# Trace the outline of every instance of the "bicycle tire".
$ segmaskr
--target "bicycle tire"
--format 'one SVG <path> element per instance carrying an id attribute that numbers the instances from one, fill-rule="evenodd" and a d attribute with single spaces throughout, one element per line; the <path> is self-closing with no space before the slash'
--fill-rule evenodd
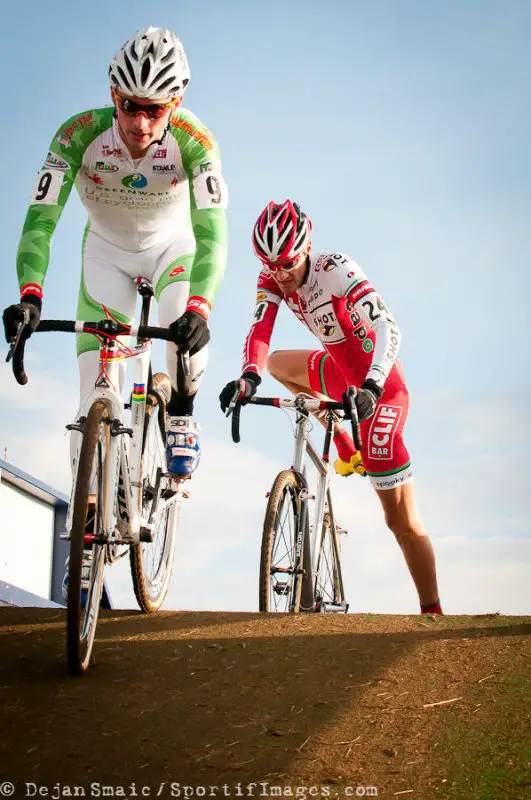
<path id="1" fill-rule="evenodd" d="M 180 502 L 175 502 L 163 515 L 161 521 L 162 544 L 159 557 L 157 551 L 159 534 L 156 534 L 153 542 L 130 545 L 130 566 L 135 595 L 140 608 L 145 613 L 154 613 L 159 610 L 167 595 L 172 572 L 180 506 Z M 150 501 L 149 490 L 153 488 L 154 472 L 158 466 L 166 474 L 165 437 L 164 421 L 165 405 L 157 394 L 149 394 L 144 425 L 141 469 L 142 481 L 142 515 L 148 515 Z M 170 379 L 163 373 L 156 373 L 153 377 L 153 386 Z M 154 555 L 154 566 L 151 570 L 149 563 Z M 167 480 L 168 492 L 170 484 Z"/>
<path id="2" fill-rule="evenodd" d="M 274 595 L 287 598 L 287 611 L 297 614 L 300 610 L 303 570 L 304 547 L 300 546 L 300 554 L 296 552 L 298 536 L 301 524 L 301 512 L 299 496 L 299 483 L 293 470 L 284 470 L 277 475 L 270 492 L 263 525 L 259 578 L 259 611 L 264 612 L 278 612 L 279 608 L 274 608 Z M 282 535 L 287 546 L 288 566 L 276 565 L 275 544 L 280 542 L 280 529 L 282 521 L 282 511 L 286 498 L 288 502 L 288 512 L 294 516 L 290 531 L 293 540 L 288 544 Z M 288 583 L 283 583 L 271 577 L 278 574 L 288 577 Z M 307 531 L 302 534 L 305 539 Z"/>
<path id="3" fill-rule="evenodd" d="M 101 533 L 101 527 L 106 515 L 108 468 L 107 457 L 110 441 L 109 411 L 103 401 L 96 401 L 91 407 L 84 425 L 75 487 L 73 495 L 73 507 L 68 574 L 67 619 L 67 649 L 69 670 L 72 675 L 81 675 L 88 669 L 92 653 L 102 593 L 105 561 L 105 546 L 94 543 L 92 547 L 92 560 L 86 598 L 83 603 L 82 586 L 82 568 L 90 495 L 97 494 L 94 509 L 94 535 Z"/>
<path id="4" fill-rule="evenodd" d="M 315 611 L 326 612 L 328 606 L 337 610 L 343 609 L 348 610 L 345 601 L 341 567 L 341 551 L 332 504 L 330 488 L 327 493 L 323 522 L 320 537 L 320 543 L 315 572 L 314 597 L 315 601 Z"/>

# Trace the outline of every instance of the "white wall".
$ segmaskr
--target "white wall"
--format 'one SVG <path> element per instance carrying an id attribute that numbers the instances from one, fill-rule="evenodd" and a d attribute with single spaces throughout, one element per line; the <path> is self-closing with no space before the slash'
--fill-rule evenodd
<path id="1" fill-rule="evenodd" d="M 50 600 L 53 545 L 54 507 L 34 497 L 28 495 L 4 481 L 0 481 L 0 579 L 15 586 Z"/>

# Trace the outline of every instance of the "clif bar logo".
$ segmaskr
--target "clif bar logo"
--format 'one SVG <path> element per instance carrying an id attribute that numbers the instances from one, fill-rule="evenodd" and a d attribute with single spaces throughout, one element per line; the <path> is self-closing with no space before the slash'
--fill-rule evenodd
<path id="1" fill-rule="evenodd" d="M 383 460 L 392 460 L 393 456 L 393 452 L 394 436 L 398 428 L 403 409 L 399 406 L 383 405 L 379 407 L 378 412 L 372 422 L 369 434 L 370 450 L 370 457 Z"/>

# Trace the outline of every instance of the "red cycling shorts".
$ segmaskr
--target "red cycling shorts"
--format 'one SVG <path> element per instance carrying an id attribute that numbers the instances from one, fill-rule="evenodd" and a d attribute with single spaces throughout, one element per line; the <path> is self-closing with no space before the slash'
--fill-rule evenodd
<path id="1" fill-rule="evenodd" d="M 413 476 L 409 454 L 403 440 L 402 434 L 409 407 L 409 396 L 399 368 L 395 366 L 385 385 L 384 392 L 373 415 L 369 419 L 362 422 L 360 426 L 362 441 L 361 453 L 365 467 L 375 489 L 382 490 L 391 488 L 411 481 Z M 337 401 L 341 401 L 343 393 L 351 383 L 340 370 L 328 352 L 320 350 L 311 353 L 308 359 L 308 374 L 310 386 L 313 390 Z"/>

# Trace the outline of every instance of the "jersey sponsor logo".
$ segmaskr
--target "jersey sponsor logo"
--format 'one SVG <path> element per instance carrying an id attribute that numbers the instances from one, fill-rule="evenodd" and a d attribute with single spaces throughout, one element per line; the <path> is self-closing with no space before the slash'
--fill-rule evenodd
<path id="1" fill-rule="evenodd" d="M 171 186 L 174 187 L 178 184 L 178 180 L 177 177 L 174 177 L 171 182 Z"/>
<path id="2" fill-rule="evenodd" d="M 157 164 L 152 166 L 153 172 L 162 173 L 173 173 L 177 170 L 175 164 L 169 164 L 159 165 Z"/>
<path id="3" fill-rule="evenodd" d="M 368 294 L 375 291 L 374 290 L 367 280 L 363 280 L 352 292 L 350 292 L 348 296 L 346 305 L 347 311 L 351 311 L 355 303 Z"/>
<path id="4" fill-rule="evenodd" d="M 369 338 L 365 338 L 362 344 L 362 349 L 367 353 L 373 352 L 372 351 L 374 346 L 372 340 Z"/>
<path id="5" fill-rule="evenodd" d="M 376 489 L 382 489 L 387 490 L 406 483 L 412 480 L 413 476 L 413 471 L 411 466 L 407 466 L 397 474 L 385 476 L 380 476 L 376 474 L 371 474 L 371 481 Z"/>
<path id="6" fill-rule="evenodd" d="M 148 183 L 147 178 L 143 174 L 136 172 L 137 173 L 130 174 L 126 176 L 122 179 L 122 185 L 128 188 L 137 189 L 141 189 L 145 187 Z"/>
<path id="7" fill-rule="evenodd" d="M 91 175 L 87 175 L 88 179 L 90 180 L 97 185 L 103 185 L 103 181 L 101 177 L 95 173 Z"/>
<path id="8" fill-rule="evenodd" d="M 212 149 L 213 143 L 211 139 L 204 133 L 198 130 L 186 121 L 176 116 L 172 116 L 169 123 L 174 127 L 185 130 L 191 137 L 195 139 L 207 149 Z"/>
<path id="9" fill-rule="evenodd" d="M 119 169 L 117 165 L 113 164 L 109 164 L 102 161 L 98 161 L 95 165 L 95 170 L 105 172 L 115 172 Z"/>
<path id="10" fill-rule="evenodd" d="M 323 294 L 323 290 L 322 288 L 313 292 L 309 298 L 309 302 L 313 301 L 317 301 Z"/>
<path id="11" fill-rule="evenodd" d="M 381 404 L 378 408 L 376 413 L 371 423 L 369 434 L 369 446 L 371 458 L 375 458 L 381 460 L 392 460 L 393 454 L 394 437 L 398 428 L 402 413 L 402 408 L 399 406 Z"/>
<path id="12" fill-rule="evenodd" d="M 192 172 L 194 176 L 196 176 L 210 171 L 214 171 L 215 169 L 220 167 L 219 162 L 210 161 L 204 162 L 192 168 Z"/>
<path id="13" fill-rule="evenodd" d="M 167 156 L 167 148 L 158 148 L 153 157 L 155 159 L 165 159 Z"/>
<path id="14" fill-rule="evenodd" d="M 333 258 L 323 259 L 322 267 L 323 271 L 328 272 L 338 267 L 337 263 L 332 259 Z"/>
<path id="15" fill-rule="evenodd" d="M 54 153 L 49 151 L 43 166 L 43 168 L 50 168 L 62 170 L 66 170 L 70 167 L 67 161 L 61 158 Z"/>
<path id="16" fill-rule="evenodd" d="M 326 337 L 330 337 L 334 335 L 336 328 L 337 327 L 333 325 L 329 325 L 325 324 L 320 327 L 320 331 L 322 335 Z"/>
<path id="17" fill-rule="evenodd" d="M 74 133 L 77 129 L 82 129 L 93 125 L 94 121 L 92 112 L 89 112 L 75 119 L 71 126 L 63 129 L 58 133 L 57 140 L 66 147 L 70 146 L 72 137 Z"/>
<path id="18" fill-rule="evenodd" d="M 123 157 L 121 148 L 112 148 L 104 144 L 102 147 L 102 157 L 114 157 L 119 158 Z"/>
<path id="19" fill-rule="evenodd" d="M 265 292 L 258 292 L 257 294 L 256 301 L 257 303 L 263 301 L 267 299 L 267 293 Z"/>
<path id="20" fill-rule="evenodd" d="M 183 266 L 176 266 L 170 272 L 168 277 L 174 277 L 185 272 L 185 267 Z"/>
<path id="21" fill-rule="evenodd" d="M 173 190 L 153 192 L 145 190 L 141 191 L 122 187 L 108 187 L 100 184 L 104 183 L 96 173 L 92 178 L 96 177 L 99 184 L 97 187 L 89 185 L 80 188 L 88 203 L 100 203 L 112 206 L 133 209 L 153 209 L 175 204 L 175 196 Z M 65 173 L 56 173 L 62 179 Z"/>
<path id="22" fill-rule="evenodd" d="M 391 332 L 388 347 L 385 358 L 393 364 L 397 357 L 398 348 L 399 344 L 399 336 L 398 332 L 394 328 Z"/>

